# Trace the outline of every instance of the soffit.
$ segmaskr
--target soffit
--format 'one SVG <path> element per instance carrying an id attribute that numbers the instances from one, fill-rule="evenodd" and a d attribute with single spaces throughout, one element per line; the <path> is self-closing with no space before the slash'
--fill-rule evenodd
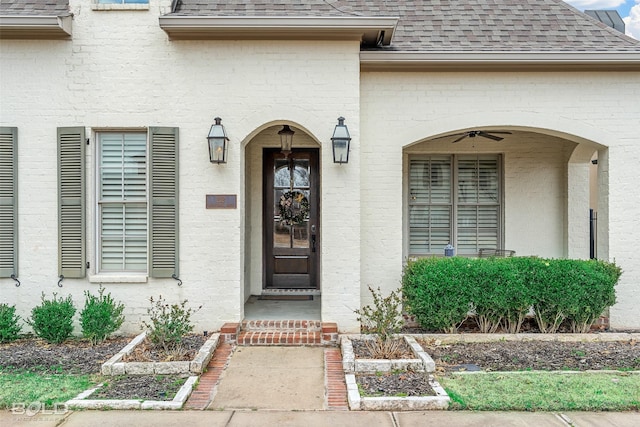
<path id="1" fill-rule="evenodd" d="M 57 39 L 70 37 L 72 33 L 72 16 L 69 12 L 68 0 L 1 0 L 0 5 L 0 39 Z"/>

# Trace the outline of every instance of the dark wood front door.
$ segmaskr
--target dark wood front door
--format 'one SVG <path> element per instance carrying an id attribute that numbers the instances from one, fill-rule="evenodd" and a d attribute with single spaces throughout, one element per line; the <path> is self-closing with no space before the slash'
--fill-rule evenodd
<path id="1" fill-rule="evenodd" d="M 319 242 L 319 216 L 318 149 L 294 149 L 287 158 L 278 149 L 264 149 L 264 214 L 265 271 L 264 288 L 269 289 L 318 289 Z"/>

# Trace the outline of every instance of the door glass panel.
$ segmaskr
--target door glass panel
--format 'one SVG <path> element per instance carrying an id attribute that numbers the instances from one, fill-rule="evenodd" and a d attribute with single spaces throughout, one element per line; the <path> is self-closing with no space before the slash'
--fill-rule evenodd
<path id="1" fill-rule="evenodd" d="M 274 187 L 279 188 L 290 188 L 290 180 L 289 159 L 275 159 L 274 172 Z"/>
<path id="2" fill-rule="evenodd" d="M 293 248 L 308 248 L 309 246 L 308 220 L 301 225 L 293 226 Z"/>
<path id="3" fill-rule="evenodd" d="M 297 188 L 301 187 L 308 188 L 310 184 L 309 175 L 309 160 L 303 159 L 296 159 L 294 161 L 293 182 L 293 186 Z"/>
<path id="4" fill-rule="evenodd" d="M 279 248 L 290 248 L 291 246 L 290 226 L 282 224 L 278 218 L 274 222 L 274 247 Z"/>
<path id="5" fill-rule="evenodd" d="M 274 248 L 310 248 L 309 228 L 310 168 L 310 159 L 274 159 L 274 203 L 273 207 L 274 225 Z"/>

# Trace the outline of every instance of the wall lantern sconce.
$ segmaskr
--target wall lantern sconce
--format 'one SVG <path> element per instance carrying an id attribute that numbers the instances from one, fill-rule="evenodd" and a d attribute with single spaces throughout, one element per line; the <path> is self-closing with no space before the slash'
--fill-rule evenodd
<path id="1" fill-rule="evenodd" d="M 334 163 L 348 163 L 349 149 L 351 138 L 347 127 L 344 123 L 345 117 L 338 117 L 338 123 L 335 128 L 332 138 L 331 137 L 332 142 Z"/>
<path id="2" fill-rule="evenodd" d="M 291 152 L 292 148 L 292 143 L 294 131 L 290 129 L 289 125 L 283 125 L 283 129 L 278 132 L 279 137 L 280 135 L 281 147 L 281 151 L 287 158 Z"/>
<path id="3" fill-rule="evenodd" d="M 228 148 L 227 143 L 229 139 L 226 135 L 225 129 L 221 123 L 221 118 L 216 116 L 215 122 L 211 127 L 207 139 L 209 148 L 210 162 L 219 164 L 227 162 L 227 154 Z"/>

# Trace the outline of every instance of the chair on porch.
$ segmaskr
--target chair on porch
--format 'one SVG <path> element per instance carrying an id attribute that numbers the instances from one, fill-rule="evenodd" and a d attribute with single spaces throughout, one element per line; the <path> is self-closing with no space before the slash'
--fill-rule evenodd
<path id="1" fill-rule="evenodd" d="M 503 258 L 512 257 L 516 254 L 514 250 L 499 249 L 489 248 L 480 248 L 478 253 L 479 258 L 498 257 L 505 257 Z"/>

